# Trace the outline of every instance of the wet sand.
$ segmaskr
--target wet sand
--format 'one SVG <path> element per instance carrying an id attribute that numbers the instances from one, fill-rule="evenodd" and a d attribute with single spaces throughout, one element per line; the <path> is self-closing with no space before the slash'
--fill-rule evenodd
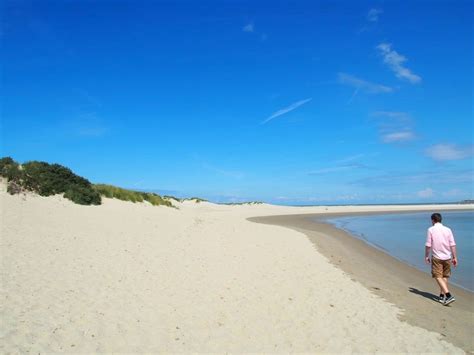
<path id="1" fill-rule="evenodd" d="M 315 247 L 335 265 L 344 271 L 355 281 L 360 283 L 377 295 L 405 311 L 398 318 L 411 324 L 439 333 L 448 341 L 468 352 L 474 352 L 473 340 L 474 336 L 473 326 L 474 322 L 474 297 L 473 293 L 450 284 L 450 291 L 457 299 L 452 305 L 443 306 L 434 299 L 438 296 L 438 288 L 430 275 L 404 263 L 342 230 L 322 221 L 315 221 L 316 218 L 322 218 L 375 214 L 377 213 L 359 213 L 336 213 L 285 215 L 249 218 L 249 221 L 286 227 L 306 234 Z M 420 255 L 423 255 L 423 246 L 420 246 Z"/>

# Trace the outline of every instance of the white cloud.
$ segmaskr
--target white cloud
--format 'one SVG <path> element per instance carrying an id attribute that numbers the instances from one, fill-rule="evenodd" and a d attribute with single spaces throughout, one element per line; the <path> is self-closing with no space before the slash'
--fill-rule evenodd
<path id="1" fill-rule="evenodd" d="M 393 92 L 393 88 L 386 86 L 370 82 L 345 73 L 338 73 L 338 79 L 339 83 L 351 86 L 357 89 L 353 97 L 357 92 L 358 90 L 362 90 L 368 93 L 376 94 L 381 93 L 388 93 Z"/>
<path id="2" fill-rule="evenodd" d="M 461 190 L 456 188 L 444 192 L 441 194 L 445 197 L 451 198 L 467 196 L 469 195 L 465 193 Z"/>
<path id="3" fill-rule="evenodd" d="M 430 147 L 426 149 L 426 154 L 433 159 L 441 161 L 446 160 L 459 160 L 471 157 L 474 155 L 474 145 L 466 146 L 463 147 L 452 144 L 438 144 Z"/>
<path id="4" fill-rule="evenodd" d="M 391 111 L 377 111 L 373 113 L 373 116 L 384 117 L 386 117 L 396 119 L 400 119 L 404 120 L 409 119 L 409 115 L 405 112 Z"/>
<path id="5" fill-rule="evenodd" d="M 387 143 L 401 143 L 410 141 L 415 139 L 416 136 L 412 128 L 412 120 L 409 114 L 404 112 L 390 111 L 376 111 L 371 115 L 379 119 L 377 123 L 379 127 L 379 132 L 382 142 Z"/>
<path id="6" fill-rule="evenodd" d="M 410 131 L 403 131 L 399 132 L 395 132 L 384 134 L 382 136 L 382 140 L 384 143 L 388 143 L 405 142 L 413 140 L 415 137 L 414 133 Z"/>
<path id="7" fill-rule="evenodd" d="M 377 22 L 381 13 L 383 13 L 383 10 L 374 8 L 371 8 L 368 13 L 367 16 L 367 20 L 371 22 Z"/>
<path id="8" fill-rule="evenodd" d="M 292 111 L 305 104 L 312 100 L 312 98 L 308 98 L 308 99 L 301 100 L 294 103 L 289 106 L 279 110 L 275 112 L 269 117 L 263 121 L 262 120 L 262 124 L 266 124 L 267 123 L 273 119 L 280 116 Z"/>
<path id="9" fill-rule="evenodd" d="M 89 112 L 81 113 L 69 119 L 62 122 L 62 128 L 68 132 L 78 136 L 93 138 L 101 137 L 109 133 L 110 128 L 104 124 L 103 120 L 100 118 L 96 112 Z"/>
<path id="10" fill-rule="evenodd" d="M 242 29 L 244 32 L 248 32 L 250 33 L 254 32 L 254 25 L 253 23 L 249 23 L 242 28 Z"/>
<path id="11" fill-rule="evenodd" d="M 457 184 L 474 183 L 474 176 L 471 168 L 467 170 L 461 170 L 449 171 L 445 170 L 421 172 L 417 172 L 405 174 L 400 174 L 396 172 L 391 172 L 383 175 L 375 176 L 370 176 L 354 181 L 354 184 L 358 185 L 369 186 L 379 185 L 396 186 L 408 184 L 422 184 L 427 182 L 425 181 L 436 181 L 436 183 L 451 184 Z"/>
<path id="12" fill-rule="evenodd" d="M 428 187 L 427 189 L 421 190 L 417 192 L 418 197 L 425 198 L 430 198 L 434 196 L 434 192 L 433 189 L 432 189 Z"/>
<path id="13" fill-rule="evenodd" d="M 354 160 L 358 160 L 366 156 L 364 155 L 366 154 L 355 154 L 335 161 L 335 163 L 342 164 L 354 161 Z"/>
<path id="14" fill-rule="evenodd" d="M 381 43 L 376 47 L 380 53 L 383 57 L 384 63 L 388 65 L 390 69 L 394 72 L 397 78 L 404 79 L 408 80 L 410 83 L 415 84 L 421 82 L 421 77 L 411 72 L 411 70 L 405 67 L 403 63 L 407 61 L 406 57 L 400 54 L 391 48 L 392 45 L 388 43 Z"/>
<path id="15" fill-rule="evenodd" d="M 363 166 L 359 164 L 353 164 L 351 165 L 338 166 L 334 167 L 324 168 L 312 171 L 307 174 L 311 175 L 318 175 L 332 173 L 360 168 Z"/>
<path id="16" fill-rule="evenodd" d="M 242 179 L 245 175 L 243 172 L 234 170 L 226 170 L 219 167 L 217 167 L 207 163 L 203 163 L 202 166 L 206 169 L 217 173 L 224 176 L 230 177 L 236 179 Z"/>

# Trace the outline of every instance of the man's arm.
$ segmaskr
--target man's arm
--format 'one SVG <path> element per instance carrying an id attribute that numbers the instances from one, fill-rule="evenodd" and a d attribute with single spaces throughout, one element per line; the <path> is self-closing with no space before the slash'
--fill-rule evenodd
<path id="1" fill-rule="evenodd" d="M 430 229 L 428 229 L 427 232 L 427 236 L 425 246 L 425 263 L 428 264 L 430 263 L 430 259 L 431 241 L 431 236 Z"/>
<path id="2" fill-rule="evenodd" d="M 456 246 L 454 245 L 449 248 L 451 248 L 452 258 L 452 262 L 455 267 L 457 266 L 458 262 L 457 257 L 457 253 Z"/>
<path id="3" fill-rule="evenodd" d="M 429 246 L 425 246 L 425 263 L 428 264 L 430 263 L 430 253 L 431 247 Z"/>

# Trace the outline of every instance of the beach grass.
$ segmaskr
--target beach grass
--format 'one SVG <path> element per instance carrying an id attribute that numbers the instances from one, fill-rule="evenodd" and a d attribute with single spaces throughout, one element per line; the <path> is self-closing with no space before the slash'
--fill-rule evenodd
<path id="1" fill-rule="evenodd" d="M 108 198 L 114 198 L 125 201 L 133 202 L 133 203 L 146 201 L 155 206 L 161 205 L 171 207 L 173 207 L 172 203 L 166 198 L 154 193 L 150 193 L 131 190 L 118 187 L 112 185 L 102 184 L 96 184 L 92 187 L 101 195 Z M 176 198 L 172 198 L 176 200 Z"/>

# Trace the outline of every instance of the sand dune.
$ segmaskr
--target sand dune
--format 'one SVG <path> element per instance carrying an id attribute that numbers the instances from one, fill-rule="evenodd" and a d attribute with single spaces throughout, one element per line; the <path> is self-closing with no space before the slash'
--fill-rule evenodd
<path id="1" fill-rule="evenodd" d="M 11 196 L 2 191 L 0 195 L 1 211 L 1 334 L 0 349 L 1 353 L 66 352 L 271 352 L 429 352 L 460 353 L 464 352 L 446 341 L 438 334 L 401 321 L 397 318 L 403 311 L 371 292 L 332 264 L 316 250 L 304 234 L 284 228 L 246 221 L 247 217 L 293 213 L 325 212 L 325 207 L 295 208 L 264 205 L 225 206 L 190 202 L 179 204 L 179 209 L 105 199 L 102 206 L 78 206 L 61 197 Z M 373 210 L 381 207 L 329 207 L 328 211 Z M 391 206 L 392 210 L 407 208 Z"/>

